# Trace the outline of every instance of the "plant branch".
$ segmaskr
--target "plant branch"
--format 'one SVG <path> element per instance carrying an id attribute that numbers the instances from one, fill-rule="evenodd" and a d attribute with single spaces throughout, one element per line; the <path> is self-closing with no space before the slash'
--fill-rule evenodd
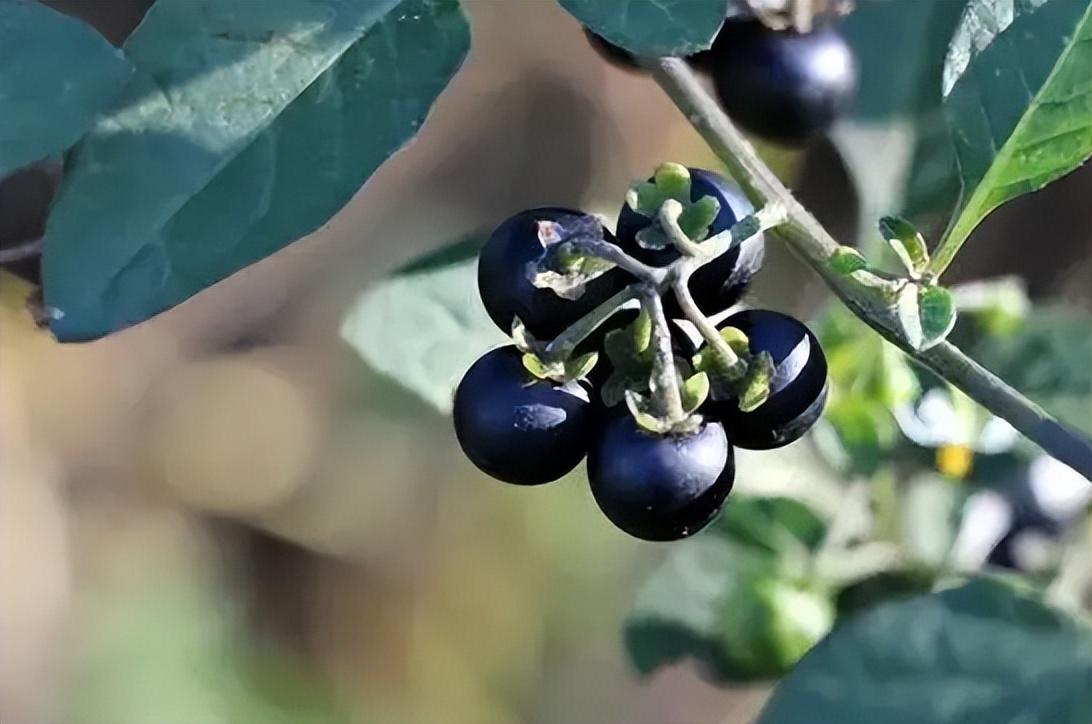
<path id="1" fill-rule="evenodd" d="M 654 400 L 660 408 L 659 413 L 674 421 L 680 421 L 686 417 L 683 407 L 676 371 L 669 327 L 663 308 L 658 289 L 647 286 L 642 290 L 642 304 L 649 315 L 652 323 L 652 335 L 653 359 L 652 392 Z"/>
<path id="2" fill-rule="evenodd" d="M 629 255 L 616 245 L 600 239 L 577 238 L 565 242 L 570 249 L 584 255 L 598 258 L 612 263 L 643 282 L 650 282 L 654 284 L 662 284 L 666 271 L 663 269 L 649 266 Z"/>
<path id="3" fill-rule="evenodd" d="M 882 323 L 877 302 L 849 276 L 838 274 L 829 263 L 830 257 L 840 248 L 839 244 L 811 214 L 801 205 L 761 159 L 753 147 L 701 85 L 687 64 L 676 58 L 660 58 L 648 64 L 656 81 L 724 163 L 747 197 L 758 208 L 774 201 L 785 209 L 788 222 L 772 230 L 790 249 L 818 272 L 841 300 L 861 319 L 912 358 L 934 371 L 994 414 L 1003 418 L 1053 456 L 1092 481 L 1092 440 L 1063 426 L 1055 419 L 948 342 L 943 342 L 925 351 L 915 351 L 893 331 Z"/>
<path id="4" fill-rule="evenodd" d="M 43 243 L 43 239 L 39 238 L 8 248 L 0 249 L 0 264 L 11 263 L 38 256 L 42 253 Z"/>

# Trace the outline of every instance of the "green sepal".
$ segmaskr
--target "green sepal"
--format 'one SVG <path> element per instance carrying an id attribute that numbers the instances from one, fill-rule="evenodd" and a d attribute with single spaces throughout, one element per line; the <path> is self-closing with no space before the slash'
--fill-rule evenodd
<path id="1" fill-rule="evenodd" d="M 710 391 L 710 380 L 708 374 L 704 372 L 697 372 L 684 380 L 680 387 L 683 409 L 688 414 L 694 413 L 707 399 Z"/>
<path id="2" fill-rule="evenodd" d="M 692 363 L 695 370 L 708 372 L 713 378 L 730 380 L 733 374 L 723 362 L 712 346 L 705 344 L 693 358 Z M 750 354 L 748 337 L 738 328 L 728 326 L 719 330 L 720 335 L 736 355 L 744 359 L 748 358 Z"/>
<path id="3" fill-rule="evenodd" d="M 712 196 L 704 196 L 697 201 L 684 204 L 683 210 L 678 219 L 679 226 L 690 240 L 699 241 L 706 237 L 710 228 L 720 211 L 720 202 Z"/>
<path id="4" fill-rule="evenodd" d="M 894 251 L 905 268 L 913 279 L 919 279 L 927 268 L 930 261 L 930 256 L 924 238 L 911 223 L 900 217 L 889 216 L 879 219 L 879 229 L 884 238 Z"/>
<path id="5" fill-rule="evenodd" d="M 537 236 L 545 251 L 536 262 L 528 265 L 527 276 L 535 287 L 550 289 L 559 296 L 570 301 L 578 299 L 584 294 L 588 283 L 613 269 L 615 265 L 608 261 L 576 251 L 574 245 L 568 242 L 574 238 L 603 239 L 602 223 L 596 216 L 586 215 L 570 215 L 556 221 L 543 220 L 538 222 Z"/>
<path id="6" fill-rule="evenodd" d="M 536 378 L 564 383 L 586 377 L 598 362 L 598 353 L 593 351 L 565 361 L 547 361 L 532 352 L 525 353 L 522 358 L 522 362 L 525 369 Z"/>
<path id="7" fill-rule="evenodd" d="M 758 408 L 768 399 L 770 391 L 770 383 L 775 371 L 775 365 L 771 355 L 764 351 L 750 359 L 747 372 L 740 386 L 739 403 L 739 409 L 744 412 L 750 412 Z"/>
<path id="8" fill-rule="evenodd" d="M 512 323 L 510 335 L 514 344 L 521 352 L 533 354 L 540 354 L 543 350 L 543 346 L 529 331 L 518 317 L 514 317 Z"/>
<path id="9" fill-rule="evenodd" d="M 700 416 L 689 414 L 682 420 L 671 420 L 660 417 L 656 413 L 653 399 L 649 396 L 645 396 L 631 390 L 626 390 L 624 398 L 628 409 L 638 426 L 647 432 L 658 435 L 685 433 L 694 431 L 699 427 L 702 421 Z"/>
<path id="10" fill-rule="evenodd" d="M 650 377 L 653 357 L 651 347 L 652 322 L 646 311 L 642 309 L 635 320 L 622 329 L 613 330 L 607 334 L 604 340 L 604 348 L 613 368 L 611 374 L 600 390 L 601 398 L 606 406 L 611 407 L 623 402 L 626 390 L 647 390 Z"/>
<path id="11" fill-rule="evenodd" d="M 852 247 L 842 245 L 830 257 L 828 263 L 835 272 L 841 275 L 849 275 L 861 270 L 867 269 L 869 265 L 865 257 Z"/>
<path id="12" fill-rule="evenodd" d="M 685 206 L 691 203 L 690 198 L 691 181 L 689 171 L 685 166 L 667 161 L 656 168 L 652 181 L 639 181 L 632 185 L 626 196 L 626 203 L 635 211 L 650 218 L 655 218 L 659 213 L 660 207 L 665 200 L 674 199 Z"/>
<path id="13" fill-rule="evenodd" d="M 671 240 L 658 223 L 653 223 L 639 230 L 634 237 L 639 247 L 650 250 L 661 250 L 669 248 L 672 244 Z"/>

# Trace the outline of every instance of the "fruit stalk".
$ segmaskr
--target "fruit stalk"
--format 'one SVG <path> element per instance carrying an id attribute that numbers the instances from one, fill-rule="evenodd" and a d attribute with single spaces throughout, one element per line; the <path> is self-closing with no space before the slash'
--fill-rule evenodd
<path id="1" fill-rule="evenodd" d="M 653 353 L 652 394 L 659 413 L 672 422 L 682 421 L 687 416 L 683 407 L 675 365 L 670 332 L 658 289 L 653 286 L 645 285 L 641 292 L 641 301 L 652 322 L 652 341 Z"/>
<path id="2" fill-rule="evenodd" d="M 727 376 L 731 379 L 741 379 L 747 372 L 747 363 L 734 352 L 712 322 L 700 311 L 689 290 L 689 279 L 692 272 L 691 268 L 685 268 L 677 277 L 673 285 L 673 290 L 680 307 L 688 320 L 693 323 L 705 341 L 714 349 L 725 369 Z"/>
<path id="3" fill-rule="evenodd" d="M 565 360 L 571 355 L 575 348 L 597 329 L 602 324 L 628 302 L 638 298 L 637 285 L 629 285 L 588 313 L 570 326 L 545 347 L 545 357 L 550 360 Z"/>
<path id="4" fill-rule="evenodd" d="M 938 374 L 994 414 L 1003 418 L 1054 457 L 1092 481 L 1092 439 L 1067 427 L 945 340 L 925 351 L 915 351 L 898 334 L 881 323 L 882 313 L 877 301 L 848 276 L 837 274 L 829 260 L 841 246 L 805 207 L 799 203 L 758 155 L 754 148 L 702 86 L 686 62 L 675 58 L 666 57 L 645 61 L 655 80 L 723 162 L 750 201 L 757 209 L 773 201 L 783 207 L 788 221 L 773 231 L 798 256 L 811 266 L 854 314 L 913 359 Z"/>

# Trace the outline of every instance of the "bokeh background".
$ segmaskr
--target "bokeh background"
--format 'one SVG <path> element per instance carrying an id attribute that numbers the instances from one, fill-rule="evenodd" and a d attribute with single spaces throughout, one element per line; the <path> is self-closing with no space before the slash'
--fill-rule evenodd
<path id="1" fill-rule="evenodd" d="M 32 263 L 0 274 L 0 720 L 6 723 L 131 724 L 275 722 L 599 723 L 750 721 L 768 693 L 764 685 L 714 688 L 685 663 L 640 680 L 625 661 L 620 625 L 637 585 L 666 549 L 625 537 L 600 516 L 579 472 L 555 485 L 517 490 L 484 478 L 460 455 L 447 419 L 366 366 L 338 335 L 340 320 L 357 293 L 395 267 L 530 206 L 564 204 L 613 215 L 627 186 L 666 158 L 716 169 L 711 153 L 650 80 L 605 64 L 588 46 L 577 24 L 550 0 L 466 0 L 473 31 L 472 53 L 413 143 L 381 168 L 346 208 L 315 233 L 151 321 L 94 343 L 61 346 L 34 326 L 24 307 L 34 273 Z M 1024 279 L 1031 297 L 1089 310 L 1092 296 L 1092 171 L 1086 166 L 1044 191 L 1014 202 L 986 220 L 953 267 L 953 281 L 1012 274 Z M 842 239 L 856 239 L 859 201 L 834 148 L 821 142 L 800 152 L 765 148 L 768 159 Z M 748 302 L 816 319 L 829 299 L 812 273 L 774 244 Z M 40 164 L 0 183 L 0 246 L 38 236 L 57 173 L 57 164 Z M 48 4 L 89 21 L 116 44 L 139 22 L 146 0 L 60 0 Z M 748 462 L 747 477 L 810 474 L 802 440 L 788 474 L 784 458 Z M 1032 245 L 1052 252 L 1030 256 Z"/>

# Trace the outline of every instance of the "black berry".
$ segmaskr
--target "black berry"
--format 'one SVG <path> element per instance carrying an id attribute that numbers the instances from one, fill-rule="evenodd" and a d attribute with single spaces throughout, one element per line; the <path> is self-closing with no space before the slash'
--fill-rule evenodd
<path id="1" fill-rule="evenodd" d="M 543 247 L 538 237 L 537 221 L 555 221 L 564 216 L 577 215 L 581 212 L 563 208 L 547 207 L 523 211 L 507 219 L 493 232 L 481 250 L 478 267 L 478 284 L 480 294 L 488 315 L 506 333 L 511 331 L 514 318 L 518 316 L 533 336 L 545 340 L 551 339 L 624 286 L 628 278 L 618 270 L 611 271 L 589 282 L 583 295 L 575 300 L 566 300 L 548 288 L 535 287 L 528 275 L 528 266 L 542 256 Z M 613 236 L 604 229 L 604 238 L 613 242 Z"/>
<path id="2" fill-rule="evenodd" d="M 692 295 L 701 310 L 710 315 L 723 311 L 740 300 L 754 275 L 760 270 L 764 259 L 764 236 L 757 234 L 696 271 L 691 278 L 689 286 Z M 691 201 L 696 201 L 705 196 L 711 196 L 719 202 L 720 209 L 709 229 L 708 237 L 729 229 L 739 220 L 753 211 L 753 206 L 739 190 L 718 174 L 703 169 L 691 168 Z M 653 223 L 652 219 L 624 205 L 620 212 L 616 229 L 617 241 L 625 251 L 646 264 L 664 266 L 679 258 L 679 252 L 673 246 L 658 250 L 645 249 L 635 240 L 638 232 Z M 671 317 L 678 317 L 682 315 L 672 294 L 664 297 L 665 313 Z"/>
<path id="3" fill-rule="evenodd" d="M 763 404 L 751 412 L 740 411 L 737 398 L 708 401 L 703 411 L 710 417 L 722 422 L 732 444 L 739 447 L 760 450 L 781 447 L 798 439 L 812 427 L 822 413 L 827 397 L 827 363 L 819 342 L 805 325 L 791 316 L 768 310 L 747 310 L 729 316 L 719 325 L 735 327 L 747 335 L 750 351 L 754 356 L 763 351 L 770 354 L 776 368 L 770 382 L 770 395 Z"/>
<path id="4" fill-rule="evenodd" d="M 589 451 L 588 475 L 595 500 L 608 519 L 622 530 L 638 538 L 653 541 L 678 540 L 699 531 L 712 520 L 720 509 L 734 482 L 734 457 L 723 428 L 716 422 L 705 423 L 695 432 L 683 435 L 654 435 L 641 430 L 627 411 L 608 413 L 603 429 Z"/>
<path id="5" fill-rule="evenodd" d="M 573 469 L 585 456 L 592 429 L 593 415 L 588 391 L 578 382 L 563 384 L 533 378 L 523 367 L 521 353 L 513 345 L 490 351 L 476 361 L 465 374 L 456 391 L 453 411 L 456 436 L 465 454 L 482 471 L 499 480 L 520 485 L 536 485 L 556 480 Z"/>
<path id="6" fill-rule="evenodd" d="M 851 47 L 834 27 L 827 25 L 805 34 L 789 31 L 773 31 L 757 21 L 729 21 L 724 24 L 713 46 L 709 63 L 717 93 L 726 112 L 741 126 L 749 131 L 772 140 L 795 144 L 825 133 L 836 119 L 848 109 L 856 93 L 857 70 Z"/>

